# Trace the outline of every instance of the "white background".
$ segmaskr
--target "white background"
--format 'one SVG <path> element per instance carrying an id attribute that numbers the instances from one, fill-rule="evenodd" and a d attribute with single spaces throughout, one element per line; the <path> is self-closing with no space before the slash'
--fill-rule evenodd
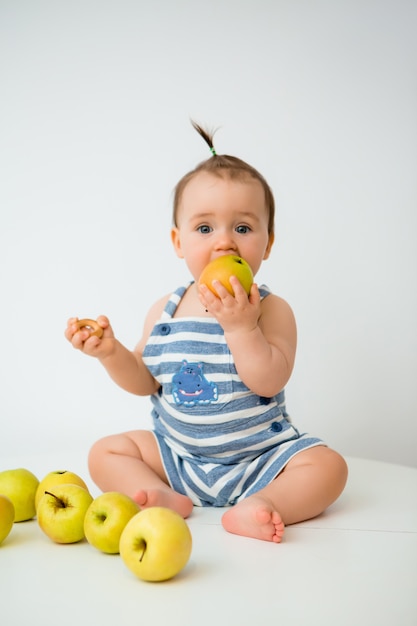
<path id="1" fill-rule="evenodd" d="M 138 340 L 146 311 L 156 299 L 189 279 L 185 264 L 174 256 L 169 239 L 172 189 L 181 176 L 210 154 L 189 123 L 190 116 L 210 127 L 221 127 L 216 135 L 217 150 L 242 157 L 261 171 L 274 189 L 277 205 L 276 246 L 257 277 L 290 302 L 298 320 L 299 346 L 296 368 L 287 390 L 288 409 L 297 427 L 320 436 L 346 455 L 417 465 L 416 201 L 417 195 L 416 3 L 411 0 L 199 0 L 127 1 L 0 0 L 0 329 L 0 457 L 55 449 L 86 448 L 101 435 L 149 425 L 150 400 L 131 396 L 115 386 L 98 363 L 73 350 L 63 337 L 67 317 L 108 314 L 120 340 L 132 348 Z"/>

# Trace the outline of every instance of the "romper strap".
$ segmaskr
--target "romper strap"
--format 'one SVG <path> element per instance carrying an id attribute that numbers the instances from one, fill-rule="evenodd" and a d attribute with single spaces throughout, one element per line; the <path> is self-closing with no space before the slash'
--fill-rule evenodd
<path id="1" fill-rule="evenodd" d="M 267 285 L 263 284 L 259 286 L 259 290 L 261 298 L 261 300 L 270 294 L 271 294 L 271 291 Z"/>
<path id="2" fill-rule="evenodd" d="M 180 301 L 189 287 L 194 281 L 190 281 L 187 285 L 179 287 L 172 293 L 167 302 L 162 313 L 161 318 L 163 320 L 169 319 L 173 317 Z"/>

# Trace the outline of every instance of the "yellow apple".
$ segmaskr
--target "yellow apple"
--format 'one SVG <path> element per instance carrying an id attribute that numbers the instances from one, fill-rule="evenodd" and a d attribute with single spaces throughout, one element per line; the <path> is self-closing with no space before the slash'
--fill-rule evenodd
<path id="1" fill-rule="evenodd" d="M 248 263 L 242 257 L 235 255 L 223 255 L 213 260 L 205 267 L 198 280 L 198 284 L 204 284 L 217 296 L 219 295 L 212 284 L 213 280 L 217 280 L 221 282 L 224 287 L 234 296 L 234 292 L 230 282 L 230 276 L 236 276 L 247 293 L 249 294 L 253 281 L 253 273 Z"/>
<path id="2" fill-rule="evenodd" d="M 45 491 L 49 491 L 56 486 L 63 484 L 75 484 L 79 485 L 88 491 L 88 487 L 82 478 L 73 472 L 66 470 L 57 470 L 48 473 L 40 482 L 37 489 L 35 499 L 35 504 L 36 510 L 41 497 L 44 495 Z"/>
<path id="3" fill-rule="evenodd" d="M 84 518 L 93 498 L 89 492 L 79 485 L 63 484 L 55 487 L 50 491 L 46 491 L 39 501 L 38 505 L 37 514 L 38 523 L 43 532 L 51 539 L 55 542 L 64 544 L 73 543 L 80 541 L 84 538 Z"/>
<path id="4" fill-rule="evenodd" d="M 13 503 L 7 496 L 0 495 L 0 545 L 9 534 L 13 526 L 14 521 L 15 517 L 15 511 Z"/>
<path id="5" fill-rule="evenodd" d="M 123 530 L 120 540 L 120 555 L 126 566 L 138 577 L 143 580 L 156 582 L 171 579 L 184 568 L 188 561 L 191 554 L 192 544 L 192 537 L 188 526 L 184 519 L 177 513 L 165 507 L 150 507 L 141 511 L 131 518 Z"/>
<path id="6" fill-rule="evenodd" d="M 140 509 L 138 505 L 128 496 L 118 492 L 105 492 L 94 499 L 87 510 L 84 522 L 84 530 L 86 539 L 92 546 L 105 553 L 111 554 L 115 554 L 119 553 L 119 547 L 120 537 L 127 523 Z"/>
<path id="7" fill-rule="evenodd" d="M 5 470 L 0 473 L 0 494 L 7 496 L 13 503 L 15 511 L 15 522 L 25 521 L 33 518 L 36 514 L 35 503 L 35 498 L 36 492 L 39 482 L 38 478 L 31 472 L 24 468 Z"/>

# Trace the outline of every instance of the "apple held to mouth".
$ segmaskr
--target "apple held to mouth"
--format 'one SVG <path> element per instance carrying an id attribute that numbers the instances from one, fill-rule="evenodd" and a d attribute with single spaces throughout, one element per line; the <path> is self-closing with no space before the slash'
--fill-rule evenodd
<path id="1" fill-rule="evenodd" d="M 93 500 L 86 513 L 84 521 L 84 530 L 85 536 L 90 545 L 107 554 L 115 554 L 119 553 L 119 547 L 120 537 L 127 523 L 140 509 L 138 505 L 128 496 L 117 492 L 105 492 Z"/>
<path id="2" fill-rule="evenodd" d="M 63 484 L 74 484 L 79 485 L 88 491 L 88 487 L 82 478 L 73 472 L 65 470 L 56 470 L 48 473 L 40 482 L 37 489 L 35 499 L 35 507 L 38 508 L 39 501 L 45 492 L 56 486 Z"/>
<path id="3" fill-rule="evenodd" d="M 33 518 L 36 514 L 35 499 L 37 488 L 39 484 L 38 478 L 31 472 L 23 467 L 17 469 L 5 470 L 0 473 L 0 494 L 7 496 L 12 501 L 15 511 L 15 522 L 25 521 Z"/>
<path id="4" fill-rule="evenodd" d="M 84 518 L 93 498 L 89 492 L 79 485 L 66 484 L 52 487 L 50 491 L 46 491 L 38 503 L 37 515 L 38 523 L 43 532 L 52 540 L 57 543 L 67 544 L 81 541 L 84 537 Z"/>
<path id="5" fill-rule="evenodd" d="M 8 497 L 4 495 L 0 495 L 0 545 L 9 534 L 13 526 L 14 521 L 15 517 L 15 511 L 13 503 Z"/>
<path id="6" fill-rule="evenodd" d="M 213 280 L 217 280 L 221 282 L 224 287 L 234 296 L 234 292 L 230 282 L 230 276 L 236 276 L 248 295 L 253 282 L 253 274 L 249 265 L 242 257 L 235 255 L 223 255 L 213 260 L 205 267 L 198 280 L 198 284 L 205 284 L 217 297 L 218 295 L 212 284 Z"/>
<path id="7" fill-rule="evenodd" d="M 127 567 L 139 578 L 146 581 L 157 582 L 171 579 L 181 571 L 187 563 L 191 554 L 192 544 L 192 537 L 188 526 L 184 519 L 177 513 L 167 508 L 161 507 L 150 507 L 139 512 L 128 522 L 123 531 L 120 540 L 120 555 Z"/>

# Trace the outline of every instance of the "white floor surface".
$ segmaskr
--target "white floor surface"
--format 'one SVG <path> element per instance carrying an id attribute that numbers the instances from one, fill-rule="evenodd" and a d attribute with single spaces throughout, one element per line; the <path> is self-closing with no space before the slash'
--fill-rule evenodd
<path id="1" fill-rule="evenodd" d="M 417 469 L 359 459 L 349 458 L 350 475 L 347 488 L 338 502 L 319 518 L 287 528 L 284 541 L 277 545 L 228 534 L 220 527 L 221 509 L 195 509 L 188 521 L 193 537 L 193 551 L 189 563 L 177 577 L 165 583 L 146 583 L 136 578 L 126 567 L 119 556 L 104 555 L 85 542 L 69 545 L 55 545 L 39 529 L 36 520 L 15 524 L 9 536 L 0 547 L 0 626 L 81 626 L 93 624 L 100 626 L 123 626 L 127 624 L 181 626 L 257 626 L 261 624 L 289 626 L 377 626 L 417 626 Z M 68 469 L 80 474 L 90 486 L 93 496 L 99 493 L 88 479 L 84 453 L 61 452 L 45 457 L 1 459 L 0 470 L 24 466 L 41 478 L 51 470 Z"/>

